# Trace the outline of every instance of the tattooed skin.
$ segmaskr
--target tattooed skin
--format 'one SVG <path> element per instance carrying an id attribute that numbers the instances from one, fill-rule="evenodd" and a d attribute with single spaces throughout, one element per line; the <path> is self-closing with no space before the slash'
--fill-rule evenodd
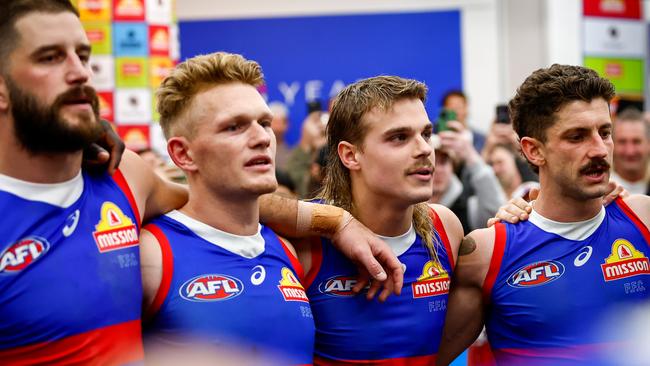
<path id="1" fill-rule="evenodd" d="M 468 236 L 466 236 L 461 242 L 459 250 L 459 255 L 462 256 L 470 254 L 476 249 L 476 243 L 474 239 Z"/>

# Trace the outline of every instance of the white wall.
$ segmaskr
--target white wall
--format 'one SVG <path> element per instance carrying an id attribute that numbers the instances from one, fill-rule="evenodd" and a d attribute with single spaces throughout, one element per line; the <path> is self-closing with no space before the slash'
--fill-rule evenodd
<path id="1" fill-rule="evenodd" d="M 178 20 L 219 19 L 232 19 L 318 15 L 408 12 L 457 9 L 461 10 L 461 20 L 463 88 L 470 98 L 470 122 L 478 129 L 486 131 L 494 116 L 495 104 L 506 102 L 512 97 L 517 86 L 535 69 L 547 66 L 555 62 L 581 64 L 581 0 L 575 0 L 313 0 L 307 1 L 285 0 L 241 0 L 237 2 L 226 0 L 177 0 Z"/>

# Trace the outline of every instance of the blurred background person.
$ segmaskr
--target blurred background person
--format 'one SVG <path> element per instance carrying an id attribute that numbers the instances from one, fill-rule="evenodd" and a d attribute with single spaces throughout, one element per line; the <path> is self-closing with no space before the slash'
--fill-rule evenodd
<path id="1" fill-rule="evenodd" d="M 325 146 L 326 140 L 325 130 L 327 121 L 325 119 L 327 115 L 321 108 L 321 101 L 313 101 L 308 104 L 308 114 L 302 124 L 301 137 L 297 146 L 291 153 L 287 165 L 287 171 L 294 183 L 297 191 L 300 198 L 308 198 L 309 194 L 310 172 L 311 167 L 320 149 Z"/>
<path id="2" fill-rule="evenodd" d="M 441 204 L 451 209 L 460 220 L 466 234 L 475 229 L 484 227 L 488 219 L 494 216 L 498 210 L 506 201 L 506 197 L 493 170 L 483 160 L 471 142 L 471 133 L 459 121 L 448 121 L 450 130 L 440 132 L 434 140 L 435 156 L 435 170 L 433 176 L 433 195 L 429 202 Z"/>
<path id="3" fill-rule="evenodd" d="M 471 128 L 468 123 L 468 101 L 466 95 L 460 90 L 450 90 L 443 96 L 442 103 L 442 108 L 449 110 L 454 111 L 456 115 L 456 120 L 462 123 L 465 128 L 471 131 L 472 142 L 475 150 L 480 151 L 482 150 L 485 143 L 485 135 Z"/>
<path id="4" fill-rule="evenodd" d="M 632 194 L 650 194 L 648 190 L 650 182 L 650 125 L 644 120 L 643 115 L 639 110 L 633 108 L 629 108 L 622 111 L 616 118 L 614 122 L 613 137 L 614 141 L 613 158 L 613 169 L 611 173 L 611 179 L 619 183 L 628 191 Z"/>
<path id="5" fill-rule="evenodd" d="M 517 157 L 515 152 L 510 145 L 498 144 L 493 146 L 491 150 L 487 154 L 487 164 L 491 166 L 507 198 L 521 197 L 528 201 L 528 193 L 531 188 L 540 186 L 536 181 L 525 181 L 517 163 Z"/>
<path id="6" fill-rule="evenodd" d="M 298 197 L 296 192 L 295 185 L 288 174 L 284 171 L 276 169 L 275 173 L 276 175 L 276 179 L 278 183 L 278 187 L 274 193 L 287 198 L 295 199 Z"/>
<path id="7" fill-rule="evenodd" d="M 271 122 L 271 127 L 276 138 L 277 143 L 276 160 L 276 169 L 278 169 L 286 172 L 287 168 L 287 163 L 291 154 L 292 148 L 288 146 L 285 140 L 285 135 L 289 127 L 289 114 L 288 109 L 284 103 L 277 101 L 273 101 L 268 104 L 273 114 L 273 118 Z"/>

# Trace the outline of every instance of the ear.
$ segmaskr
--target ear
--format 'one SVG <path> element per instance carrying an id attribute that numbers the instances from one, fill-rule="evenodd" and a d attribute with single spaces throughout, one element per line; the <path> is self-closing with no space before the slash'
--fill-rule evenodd
<path id="1" fill-rule="evenodd" d="M 5 80 L 1 75 L 0 77 L 0 112 L 8 110 L 9 104 L 9 98 L 7 86 Z"/>
<path id="2" fill-rule="evenodd" d="M 181 169 L 186 172 L 199 170 L 193 158 L 193 154 L 190 148 L 189 140 L 185 137 L 180 136 L 176 136 L 169 139 L 167 145 L 167 151 L 175 165 L 176 165 Z"/>
<path id="3" fill-rule="evenodd" d="M 337 150 L 339 157 L 343 165 L 350 170 L 359 170 L 360 166 L 358 156 L 358 148 L 354 145 L 346 141 L 341 141 L 338 145 Z"/>
<path id="4" fill-rule="evenodd" d="M 546 151 L 543 143 L 536 139 L 529 137 L 524 137 L 520 139 L 521 148 L 522 152 L 525 156 L 529 162 L 536 166 L 541 168 L 545 163 L 545 157 Z"/>

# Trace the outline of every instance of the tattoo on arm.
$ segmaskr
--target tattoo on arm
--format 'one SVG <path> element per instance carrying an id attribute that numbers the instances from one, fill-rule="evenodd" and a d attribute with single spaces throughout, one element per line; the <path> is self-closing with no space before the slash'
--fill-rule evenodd
<path id="1" fill-rule="evenodd" d="M 474 239 L 468 236 L 465 236 L 461 242 L 459 250 L 459 255 L 462 256 L 470 254 L 475 251 L 476 247 L 476 243 Z"/>

